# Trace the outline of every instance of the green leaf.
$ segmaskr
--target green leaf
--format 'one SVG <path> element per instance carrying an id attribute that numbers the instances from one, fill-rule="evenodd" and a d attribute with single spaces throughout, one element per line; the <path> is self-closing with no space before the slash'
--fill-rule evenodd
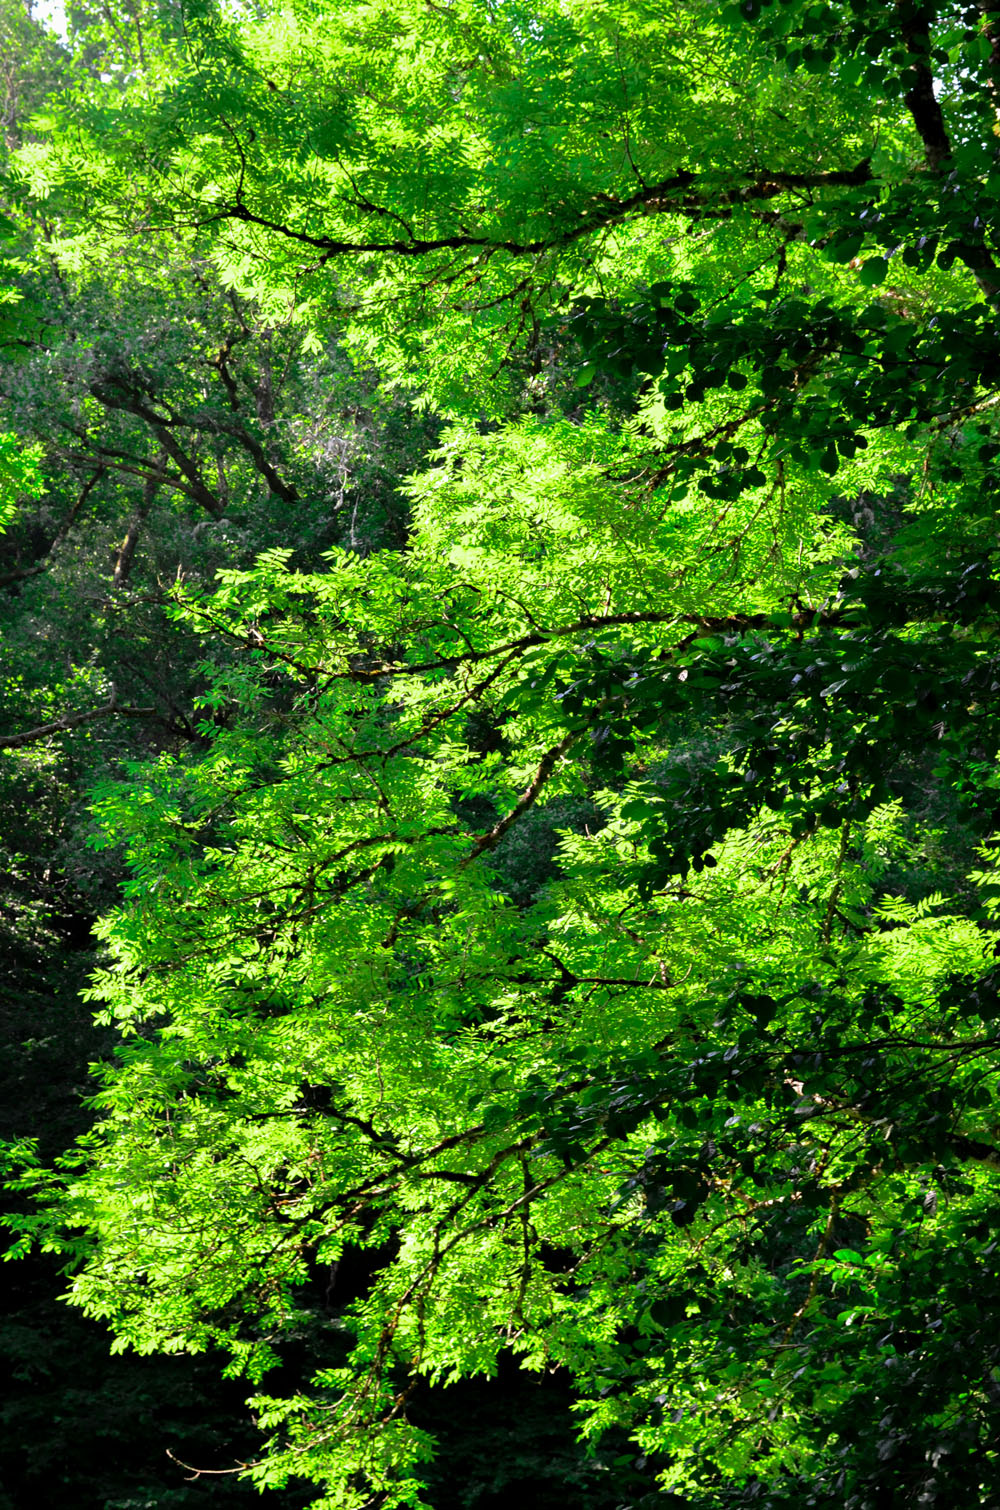
<path id="1" fill-rule="evenodd" d="M 888 270 L 888 264 L 885 258 L 875 257 L 867 260 L 863 263 L 858 271 L 858 278 L 863 287 L 874 287 L 884 283 Z"/>
<path id="2" fill-rule="evenodd" d="M 864 242 L 864 232 L 856 232 L 831 243 L 827 251 L 827 255 L 831 261 L 843 264 L 849 263 L 859 255 Z"/>

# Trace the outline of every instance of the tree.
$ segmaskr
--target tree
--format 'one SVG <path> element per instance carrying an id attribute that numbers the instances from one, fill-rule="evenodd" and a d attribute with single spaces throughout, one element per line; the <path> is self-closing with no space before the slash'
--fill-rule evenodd
<path id="1" fill-rule="evenodd" d="M 433 441 L 435 422 L 375 393 L 371 375 L 351 372 L 333 336 L 306 359 L 298 334 L 263 320 L 253 302 L 225 294 L 204 263 L 188 263 L 175 242 L 165 270 L 148 245 L 111 269 L 68 270 L 52 252 L 52 223 L 8 175 L 2 182 L 4 311 L 0 326 L 2 407 L 0 580 L 3 710 L 0 722 L 0 1043 L 2 1050 L 0 1149 L 34 1135 L 45 1160 L 57 1155 L 90 1124 L 88 1062 L 108 1056 L 113 1034 L 94 1025 L 78 994 L 94 967 L 93 919 L 113 902 L 120 877 L 117 857 L 88 851 L 87 793 L 96 777 L 197 739 L 191 700 L 200 684 L 198 641 L 165 618 L 163 601 L 176 577 L 209 584 L 219 566 L 250 563 L 256 551 L 279 542 L 296 549 L 298 562 L 318 565 L 323 549 L 340 541 L 361 552 L 406 535 L 393 487 Z M 61 1306 L 59 1265 L 43 1255 L 8 1272 L 0 1316 L 0 1503 L 6 1508 L 58 1490 L 79 1510 L 106 1510 L 124 1503 L 199 1505 L 206 1495 L 259 1502 L 253 1487 L 230 1475 L 195 1478 L 167 1455 L 210 1469 L 251 1453 L 254 1429 L 240 1414 L 241 1386 L 219 1387 L 211 1361 L 110 1356 L 107 1329 Z M 52 59 L 83 88 L 78 49 L 58 48 L 15 2 L 0 19 L 0 48 L 7 73 L 7 146 L 32 138 L 28 120 L 52 85 Z M 160 439 L 141 413 L 101 403 L 92 388 L 142 408 L 179 440 L 174 451 L 203 488 L 200 502 L 174 460 L 159 470 Z M 256 462 L 273 459 L 288 496 L 275 495 Z M 302 1495 L 270 1492 L 265 1503 L 291 1507 Z M 6 1214 L 24 1205 L 15 1193 L 3 1199 Z"/>
<path id="2" fill-rule="evenodd" d="M 412 524 L 406 547 L 295 571 L 280 551 L 175 599 L 175 621 L 203 637 L 209 682 L 196 744 L 140 764 L 96 798 L 105 844 L 126 846 L 132 877 L 102 929 L 109 955 L 93 991 L 123 1042 L 102 1077 L 99 1124 L 55 1173 L 28 1173 L 50 1204 L 24 1227 L 78 1262 L 71 1297 L 141 1351 L 222 1348 L 256 1386 L 305 1327 L 329 1340 L 314 1379 L 253 1405 L 271 1443 L 249 1472 L 263 1485 L 311 1479 L 331 1506 L 413 1503 L 431 1441 L 407 1412 L 417 1384 L 491 1373 L 505 1352 L 527 1369 L 568 1369 L 588 1435 L 624 1428 L 689 1505 L 996 1505 L 996 1341 L 984 1319 L 997 1289 L 996 685 L 996 12 L 989 6 L 848 3 L 662 7 L 654 3 L 419 6 L 388 2 L 233 21 L 188 16 L 185 44 L 140 97 L 69 100 L 48 141 L 19 159 L 35 190 L 61 194 L 63 255 L 106 256 L 147 230 L 187 236 L 232 288 L 318 333 L 337 311 L 358 351 L 448 419 L 435 460 L 411 480 Z M 372 1277 L 331 1326 L 309 1313 L 312 1284 L 361 1251 Z M 83 174 L 90 188 L 86 227 L 72 207 Z"/>

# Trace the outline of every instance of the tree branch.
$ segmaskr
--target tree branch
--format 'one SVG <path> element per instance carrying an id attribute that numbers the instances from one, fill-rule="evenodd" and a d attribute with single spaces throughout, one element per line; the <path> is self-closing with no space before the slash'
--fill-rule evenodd
<path id="1" fill-rule="evenodd" d="M 112 583 L 114 590 L 125 586 L 130 573 L 141 527 L 151 509 L 164 478 L 166 454 L 162 448 L 156 464 L 156 470 L 147 477 L 139 506 L 129 523 L 125 537 L 116 557 Z"/>
<path id="2" fill-rule="evenodd" d="M 171 458 L 188 482 L 191 496 L 214 518 L 220 518 L 225 510 L 222 502 L 206 484 L 197 466 L 179 445 L 169 429 L 169 421 L 146 404 L 135 394 L 130 392 L 119 382 L 113 379 L 109 382 L 94 381 L 90 385 L 90 393 L 107 408 L 122 410 L 144 420 L 154 432 L 161 446 Z"/>
<path id="3" fill-rule="evenodd" d="M 914 9 L 913 0 L 897 0 L 897 8 L 901 18 L 901 33 L 910 57 L 910 87 L 904 98 L 923 146 L 926 166 L 931 175 L 941 176 L 952 159 L 952 148 L 941 107 L 934 90 L 934 79 L 930 64 L 932 45 L 929 22 L 925 14 Z M 984 242 L 963 241 L 952 243 L 956 256 L 971 272 L 980 291 L 994 310 L 1000 312 L 1000 270 Z"/>
<path id="4" fill-rule="evenodd" d="M 536 801 L 560 759 L 580 736 L 582 729 L 571 730 L 554 746 L 545 752 L 530 783 L 513 809 L 488 832 L 479 839 L 462 863 L 463 869 L 478 856 L 495 848 L 510 828 Z"/>
<path id="5" fill-rule="evenodd" d="M 925 161 L 932 172 L 938 172 L 950 157 L 952 149 L 941 108 L 934 91 L 934 84 L 930 61 L 932 46 L 929 24 L 925 16 L 913 10 L 912 0 L 898 0 L 898 7 L 904 19 L 900 30 L 910 58 L 911 85 L 904 98 L 924 147 Z"/>
<path id="6" fill-rule="evenodd" d="M 58 733 L 62 733 L 92 721 L 117 714 L 129 717 L 155 717 L 157 710 L 153 707 L 137 707 L 130 705 L 119 705 L 113 697 L 106 705 L 85 712 L 69 715 L 14 735 L 0 736 L 0 748 L 17 748 L 25 746 Z"/>
<path id="7" fill-rule="evenodd" d="M 591 233 L 622 221 L 632 214 L 692 213 L 721 202 L 736 203 L 774 196 L 788 190 L 859 186 L 872 177 L 867 159 L 852 169 L 820 173 L 758 172 L 741 185 L 723 193 L 701 196 L 696 191 L 699 174 L 687 169 L 622 199 L 600 195 L 603 202 L 578 225 L 549 237 L 524 241 L 497 240 L 487 235 L 462 234 L 424 239 L 410 233 L 406 238 L 388 241 L 350 241 L 322 235 L 316 236 L 255 213 L 240 198 L 200 224 L 231 220 L 261 227 L 320 252 L 319 265 L 334 257 L 385 253 L 407 257 L 418 257 L 442 251 L 505 251 L 513 255 L 534 255 L 567 245 Z M 354 202 L 354 208 L 398 219 L 384 207 Z"/>

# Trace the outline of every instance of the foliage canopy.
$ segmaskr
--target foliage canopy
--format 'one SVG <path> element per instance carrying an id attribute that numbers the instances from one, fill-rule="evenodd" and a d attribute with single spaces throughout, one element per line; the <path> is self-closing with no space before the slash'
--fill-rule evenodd
<path id="1" fill-rule="evenodd" d="M 172 621 L 203 644 L 199 737 L 97 792 L 98 844 L 126 846 L 131 880 L 100 928 L 107 956 L 92 992 L 122 1043 L 100 1072 L 99 1121 L 53 1172 L 27 1172 L 48 1203 L 23 1226 L 76 1261 L 71 1298 L 139 1351 L 223 1349 L 252 1382 L 269 1447 L 248 1470 L 262 1485 L 309 1478 L 331 1508 L 416 1503 L 431 1440 L 406 1414 L 415 1383 L 492 1373 L 500 1356 L 572 1374 L 585 1434 L 623 1430 L 657 1466 L 662 1486 L 696 1506 L 997 1504 L 998 1253 L 997 686 L 998 11 L 990 4 L 535 0 L 380 1 L 218 15 L 198 6 L 147 27 L 141 56 L 55 102 L 16 157 L 19 191 L 53 222 L 52 252 L 78 279 L 108 279 L 137 240 L 150 267 L 176 245 L 314 351 L 331 335 L 441 420 L 439 449 L 410 480 L 408 538 L 379 550 L 340 549 L 307 566 L 283 549 L 172 594 Z M 135 351 L 91 392 L 152 426 L 166 452 L 193 422 L 190 403 L 143 397 L 152 358 Z M 317 1276 L 359 1249 L 370 1254 L 372 1281 L 330 1321 L 309 1310 Z M 326 1364 L 292 1392 L 266 1394 L 265 1375 L 306 1326 L 320 1329 Z M 244 471 L 266 481 L 248 427 Z"/>

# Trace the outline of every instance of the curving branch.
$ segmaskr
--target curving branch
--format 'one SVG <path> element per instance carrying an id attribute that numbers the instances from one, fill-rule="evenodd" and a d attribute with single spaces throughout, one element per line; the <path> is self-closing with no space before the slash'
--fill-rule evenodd
<path id="1" fill-rule="evenodd" d="M 487 833 L 480 838 L 462 862 L 463 869 L 479 856 L 496 848 L 506 833 L 528 809 L 534 805 L 554 771 L 560 759 L 583 733 L 584 729 L 573 729 L 543 755 L 531 781 L 512 810 L 506 815 Z M 594 710 L 595 714 L 601 710 L 603 704 Z"/>
<path id="2" fill-rule="evenodd" d="M 62 733 L 90 722 L 116 714 L 128 717 L 157 717 L 157 710 L 153 707 L 138 707 L 131 705 L 119 705 L 113 695 L 108 703 L 98 708 L 75 714 L 70 714 L 17 734 L 0 736 L 0 748 L 21 748 L 49 737 L 54 734 Z"/>
<path id="3" fill-rule="evenodd" d="M 563 247 L 597 231 L 606 229 L 636 214 L 697 213 L 715 208 L 721 203 L 730 205 L 770 198 L 790 190 L 861 186 L 872 178 L 868 159 L 850 169 L 811 173 L 760 170 L 724 193 L 699 194 L 699 174 L 686 168 L 657 183 L 643 187 L 623 199 L 599 194 L 596 205 L 576 226 L 548 237 L 519 241 L 466 233 L 421 239 L 407 226 L 406 237 L 381 241 L 354 241 L 323 235 L 316 236 L 254 212 L 244 201 L 240 189 L 233 203 L 198 224 L 234 221 L 257 226 L 319 252 L 318 266 L 337 256 L 389 254 L 405 257 L 420 257 L 444 251 L 506 252 L 513 255 L 535 255 Z M 400 219 L 392 211 L 365 201 L 352 201 L 353 208 L 385 218 Z"/>
<path id="4" fill-rule="evenodd" d="M 214 518 L 222 518 L 225 506 L 215 493 L 209 488 L 195 463 L 179 445 L 170 428 L 171 421 L 144 402 L 137 394 L 130 392 L 120 382 L 112 381 L 95 381 L 90 384 L 90 393 L 107 408 L 132 413 L 150 426 L 164 452 L 173 460 L 179 471 L 187 480 L 189 494 Z"/>
<path id="5" fill-rule="evenodd" d="M 183 489 L 217 519 L 225 513 L 225 502 L 208 486 L 196 464 L 179 444 L 173 432 L 177 428 L 203 434 L 224 435 L 243 448 L 272 493 L 283 502 L 290 504 L 298 500 L 298 492 L 294 485 L 283 480 L 270 461 L 261 443 L 237 420 L 219 417 L 198 417 L 172 410 L 167 414 L 161 414 L 120 378 L 112 375 L 107 381 L 98 381 L 90 384 L 90 391 L 105 407 L 131 413 L 151 427 L 164 451 L 174 462 L 187 483 Z M 170 482 L 159 470 L 156 474 L 160 480 Z"/>

